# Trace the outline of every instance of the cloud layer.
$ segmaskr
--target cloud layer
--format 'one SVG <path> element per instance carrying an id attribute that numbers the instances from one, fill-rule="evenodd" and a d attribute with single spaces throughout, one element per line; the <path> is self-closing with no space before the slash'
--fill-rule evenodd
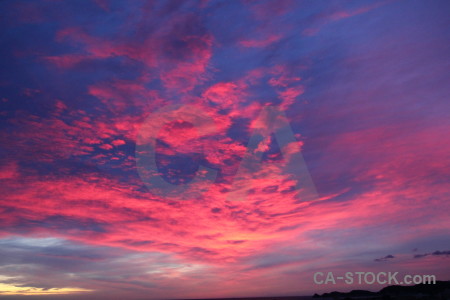
<path id="1" fill-rule="evenodd" d="M 440 280 L 450 280 L 447 268 L 449 243 L 450 149 L 449 81 L 448 4 L 444 1 L 381 2 L 213 1 L 138 1 L 131 3 L 111 1 L 43 2 L 6 2 L 2 3 L 0 99 L 1 134 L 0 159 L 0 295 L 39 294 L 90 299 L 115 299 L 229 297 L 307 294 L 337 290 L 338 286 L 313 286 L 313 272 L 380 271 L 433 274 Z M 143 183 L 135 153 L 153 135 L 156 169 L 153 174 L 168 184 L 186 184 L 196 196 L 160 194 Z M 314 183 L 315 201 L 305 201 L 305 175 Z M 287 121 L 294 139 L 283 144 L 284 135 L 276 133 Z M 242 168 L 247 157 L 258 158 L 258 169 Z M 246 198 L 235 202 L 230 197 L 237 186 Z M 263 114 L 269 107 L 277 107 L 283 115 Z M 212 183 L 205 180 L 205 169 L 214 174 Z M 174 107 L 168 120 L 163 113 L 166 107 Z"/>

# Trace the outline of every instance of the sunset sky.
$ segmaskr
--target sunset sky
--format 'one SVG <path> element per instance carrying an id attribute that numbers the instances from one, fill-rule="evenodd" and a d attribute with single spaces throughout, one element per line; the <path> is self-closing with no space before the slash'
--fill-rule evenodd
<path id="1" fill-rule="evenodd" d="M 34 294 L 33 299 L 142 299 L 309 295 L 336 290 L 368 289 L 379 290 L 383 285 L 318 285 L 313 282 L 314 272 L 398 272 L 402 274 L 434 274 L 438 280 L 450 280 L 450 1 L 249 1 L 245 0 L 165 1 L 41 1 L 0 1 L 0 299 L 21 299 Z M 145 181 L 151 177 L 160 181 L 152 185 Z M 156 170 L 146 164 L 153 159 Z"/>

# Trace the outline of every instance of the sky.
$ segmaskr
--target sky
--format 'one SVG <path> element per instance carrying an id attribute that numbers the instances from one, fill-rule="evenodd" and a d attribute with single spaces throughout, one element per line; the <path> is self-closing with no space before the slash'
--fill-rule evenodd
<path id="1" fill-rule="evenodd" d="M 450 280 L 450 101 L 450 3 L 446 1 L 138 1 L 1 1 L 0 15 L 0 299 L 75 299 L 155 299 L 306 295 L 337 290 L 367 289 L 377 291 L 385 284 L 315 284 L 312 278 L 316 272 L 398 272 L 402 274 L 433 274 L 439 280 Z"/>

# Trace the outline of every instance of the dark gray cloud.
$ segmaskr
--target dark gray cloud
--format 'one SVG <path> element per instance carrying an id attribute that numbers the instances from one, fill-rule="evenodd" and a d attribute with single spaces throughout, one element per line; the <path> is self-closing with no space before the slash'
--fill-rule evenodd
<path id="1" fill-rule="evenodd" d="M 389 255 L 384 256 L 386 257 L 378 258 L 374 259 L 374 261 L 378 262 L 387 261 L 391 259 L 395 258 L 395 256 L 389 254 Z"/>
<path id="2" fill-rule="evenodd" d="M 414 258 L 422 258 L 428 256 L 450 256 L 450 250 L 446 251 L 435 251 L 431 253 L 418 254 L 414 255 Z"/>

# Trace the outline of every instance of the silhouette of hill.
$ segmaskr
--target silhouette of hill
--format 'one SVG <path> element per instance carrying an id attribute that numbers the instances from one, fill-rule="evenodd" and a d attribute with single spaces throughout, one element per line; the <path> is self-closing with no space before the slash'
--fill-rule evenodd
<path id="1" fill-rule="evenodd" d="M 342 292 L 334 291 L 329 293 L 325 293 L 321 295 L 316 294 L 313 296 L 291 296 L 269 297 L 253 297 L 231 298 L 192 299 L 182 299 L 185 300 L 311 300 L 315 299 L 330 300 L 450 300 L 450 281 L 436 281 L 436 284 L 419 284 L 412 286 L 401 286 L 395 285 L 386 287 L 377 292 L 373 292 L 365 290 L 353 290 L 349 292 Z"/>
<path id="2" fill-rule="evenodd" d="M 395 285 L 386 287 L 377 292 L 373 292 L 364 290 L 353 290 L 347 293 L 334 291 L 335 292 L 325 293 L 321 295 L 315 294 L 312 298 L 351 300 L 355 299 L 368 300 L 450 300 L 450 281 L 436 281 L 436 284 L 419 284 L 412 286 L 401 286 Z"/>

